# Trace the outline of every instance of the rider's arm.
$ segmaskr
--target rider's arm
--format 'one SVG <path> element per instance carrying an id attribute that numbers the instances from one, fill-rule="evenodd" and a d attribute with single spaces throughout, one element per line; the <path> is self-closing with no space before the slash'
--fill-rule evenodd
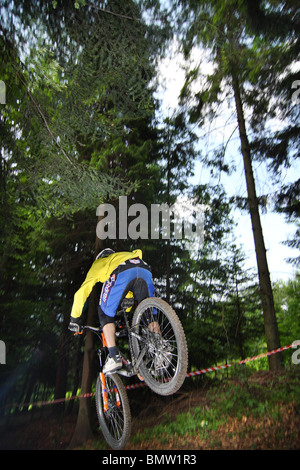
<path id="1" fill-rule="evenodd" d="M 70 320 L 68 328 L 71 331 L 76 332 L 80 332 L 81 328 L 80 321 L 81 316 L 76 318 L 71 315 L 70 318 Z M 89 301 L 89 299 L 87 299 L 84 305 L 82 313 L 83 313 L 87 310 Z"/>
<path id="2" fill-rule="evenodd" d="M 83 309 L 92 290 L 94 286 L 98 281 L 96 274 L 95 268 L 92 264 L 92 266 L 88 273 L 84 282 L 81 286 L 79 290 L 75 293 L 74 298 L 73 304 L 70 317 L 69 330 L 76 332 L 80 331 L 80 318 L 82 314 Z"/>
<path id="3" fill-rule="evenodd" d="M 86 279 L 85 281 L 77 292 L 75 293 L 74 298 L 73 304 L 71 312 L 71 318 L 76 319 L 80 318 L 86 301 L 90 294 L 93 288 L 97 281 L 98 280 L 90 279 Z"/>

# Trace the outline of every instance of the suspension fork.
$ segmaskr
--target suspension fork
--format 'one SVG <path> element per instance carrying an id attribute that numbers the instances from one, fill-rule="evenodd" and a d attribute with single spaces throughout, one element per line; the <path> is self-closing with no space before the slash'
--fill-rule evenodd
<path id="1" fill-rule="evenodd" d="M 101 371 L 99 374 L 100 379 L 101 383 L 101 389 L 103 404 L 103 409 L 105 413 L 107 411 L 109 407 L 108 402 L 108 394 L 105 377 L 104 373 Z M 103 356 L 105 348 L 107 348 L 107 344 L 103 332 L 101 334 L 102 338 L 102 342 L 103 346 L 101 350 L 98 351 L 98 355 L 101 369 L 102 370 Z"/>
<path id="2" fill-rule="evenodd" d="M 108 398 L 108 392 L 105 378 L 105 374 L 102 372 L 99 373 L 99 374 L 101 382 L 101 388 L 103 404 L 103 409 L 105 413 L 107 411 L 109 407 Z M 121 401 L 119 393 L 117 388 L 116 385 L 113 386 L 114 390 L 115 398 L 117 407 L 120 407 L 121 405 Z"/>
<path id="3" fill-rule="evenodd" d="M 117 407 L 120 407 L 121 405 L 121 403 L 119 393 L 117 388 L 114 384 L 114 390 L 116 402 Z"/>
<path id="4" fill-rule="evenodd" d="M 103 409 L 105 413 L 108 409 L 109 407 L 108 400 L 108 392 L 105 378 L 105 374 L 102 372 L 99 373 L 101 383 L 101 387 L 103 404 Z M 116 386 L 114 384 L 114 390 L 117 407 L 121 407 L 121 403 L 119 393 Z M 102 335 L 103 348 L 107 348 L 107 344 L 103 332 Z M 100 367 L 102 364 L 102 357 L 101 350 L 99 350 L 98 353 L 100 363 Z"/>
<path id="5" fill-rule="evenodd" d="M 104 372 L 100 372 L 99 374 L 101 382 L 101 388 L 103 403 L 103 409 L 105 413 L 108 409 L 108 396 L 106 384 Z"/>

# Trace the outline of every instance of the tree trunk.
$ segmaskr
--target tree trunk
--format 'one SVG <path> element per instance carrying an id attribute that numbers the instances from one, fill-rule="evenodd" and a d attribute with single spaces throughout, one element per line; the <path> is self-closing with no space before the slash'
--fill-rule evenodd
<path id="1" fill-rule="evenodd" d="M 94 437 L 92 429 L 91 418 L 91 397 L 80 399 L 79 410 L 75 429 L 69 448 L 75 448 L 82 444 L 86 441 Z M 92 384 L 95 377 L 93 365 L 95 356 L 95 352 L 94 348 L 95 344 L 95 336 L 91 331 L 86 333 L 82 373 L 81 388 L 81 394 L 91 394 Z M 95 286 L 90 296 L 89 308 L 87 318 L 87 324 L 91 326 L 96 326 L 95 317 L 95 313 L 97 310 L 97 305 L 99 298 L 97 286 Z"/>
<path id="2" fill-rule="evenodd" d="M 268 351 L 279 348 L 280 346 L 280 341 L 274 306 L 273 293 L 270 278 L 263 235 L 260 218 L 251 158 L 251 154 L 247 135 L 243 108 L 241 99 L 239 83 L 237 78 L 233 72 L 232 78 L 239 130 L 246 182 L 249 208 L 250 213 L 255 247 L 258 272 L 264 319 L 264 323 L 265 333 Z M 268 357 L 270 370 L 276 370 L 282 368 L 282 361 L 281 354 L 276 354 Z"/>
<path id="3" fill-rule="evenodd" d="M 55 390 L 54 399 L 64 398 L 66 394 L 67 384 L 67 377 L 69 358 L 69 350 L 67 338 L 68 338 L 70 332 L 68 332 L 69 314 L 65 312 L 63 321 L 61 337 L 60 338 L 59 351 L 58 364 L 57 368 Z M 55 411 L 59 413 L 64 411 L 65 406 L 64 402 L 55 405 Z"/>
<path id="4" fill-rule="evenodd" d="M 169 303 L 170 303 L 170 270 L 171 256 L 171 252 L 170 239 L 167 240 L 166 253 L 166 302 Z"/>
<path id="5" fill-rule="evenodd" d="M 77 447 L 86 441 L 94 437 L 92 429 L 91 418 L 91 398 L 80 398 L 79 410 L 75 430 L 68 448 L 71 449 Z M 95 344 L 95 335 L 91 332 L 87 332 L 86 334 L 82 373 L 81 390 L 82 395 L 91 393 L 92 384 L 94 379 L 93 360 L 94 362 L 95 352 L 94 348 Z M 87 319 L 87 324 L 95 327 L 97 307 L 99 299 L 99 290 L 97 284 L 91 292 L 90 297 Z M 96 237 L 95 252 L 95 257 L 98 253 L 102 242 Z"/>
<path id="6" fill-rule="evenodd" d="M 171 227 L 170 230 L 169 239 L 167 239 L 166 246 L 166 302 L 170 304 L 170 291 L 171 287 L 170 285 L 171 251 L 171 245 L 170 241 L 171 233 Z M 168 140 L 167 163 L 167 203 L 170 208 L 170 196 L 171 176 L 171 170 L 170 143 L 170 138 L 168 134 Z"/>

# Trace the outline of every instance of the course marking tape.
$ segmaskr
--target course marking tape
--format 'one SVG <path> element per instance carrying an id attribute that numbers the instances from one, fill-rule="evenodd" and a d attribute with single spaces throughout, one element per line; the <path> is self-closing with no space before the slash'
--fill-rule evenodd
<path id="1" fill-rule="evenodd" d="M 228 368 L 234 366 L 240 365 L 269 356 L 294 347 L 296 342 L 295 342 L 290 345 L 285 346 L 256 356 L 244 359 L 236 363 L 226 364 L 218 366 L 211 367 L 187 373 L 186 377 L 191 377 Z M 94 391 L 90 393 L 83 394 L 64 398 L 56 399 L 48 401 L 43 401 L 31 403 L 27 403 L 6 405 L 5 407 L 14 406 L 24 407 L 35 406 L 41 406 L 53 404 L 57 404 L 72 400 L 83 398 L 89 398 L 96 395 Z M 146 386 L 145 382 L 142 382 L 134 384 L 125 386 L 125 389 L 130 390 Z"/>
<path id="2" fill-rule="evenodd" d="M 240 361 L 236 363 L 222 365 L 199 370 L 194 372 L 190 372 L 186 375 L 189 377 L 204 374 L 210 372 L 216 371 L 221 369 L 225 369 L 230 367 L 243 364 L 272 355 L 295 346 L 293 346 L 293 344 L 287 346 L 281 347 L 272 351 L 260 354 L 260 355 L 245 359 Z"/>

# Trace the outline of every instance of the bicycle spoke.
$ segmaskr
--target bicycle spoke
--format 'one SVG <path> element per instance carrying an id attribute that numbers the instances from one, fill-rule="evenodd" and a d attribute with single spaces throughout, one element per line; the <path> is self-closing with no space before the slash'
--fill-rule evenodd
<path id="1" fill-rule="evenodd" d="M 176 370 L 178 361 L 177 344 L 175 335 L 172 326 L 164 314 L 164 313 L 158 310 L 157 308 L 154 314 L 153 307 L 145 310 L 140 322 L 141 328 L 140 334 L 143 336 L 143 343 L 148 345 L 148 353 L 144 361 L 147 368 L 155 379 L 162 383 L 167 382 L 171 380 Z M 156 324 L 160 332 L 160 334 L 149 330 L 149 325 Z M 159 337 L 154 336 L 159 335 Z"/>
<path id="2" fill-rule="evenodd" d="M 105 382 L 107 393 L 108 407 L 107 411 L 104 411 L 101 388 L 102 387 L 100 379 L 97 380 L 98 389 L 96 385 L 96 403 L 99 423 L 106 440 L 111 447 L 115 449 L 122 449 L 129 438 L 130 434 L 131 422 L 130 410 L 127 396 L 125 388 L 120 378 L 115 375 L 105 375 Z"/>
<path id="3" fill-rule="evenodd" d="M 133 347 L 136 358 L 138 357 L 143 349 L 147 349 L 139 365 L 139 370 L 148 386 L 157 393 L 163 395 L 171 394 L 178 390 L 182 384 L 185 378 L 187 367 L 187 348 L 185 336 L 181 323 L 175 312 L 164 300 L 157 298 L 147 298 L 139 304 L 134 314 L 132 325 L 135 335 L 133 335 Z"/>
<path id="4" fill-rule="evenodd" d="M 105 412 L 105 416 L 107 423 L 109 429 L 112 435 L 117 440 L 121 438 L 124 426 L 123 409 L 121 405 L 117 406 L 113 384 L 109 376 L 106 376 L 106 379 L 108 391 L 108 397 L 109 407 L 107 412 Z"/>

